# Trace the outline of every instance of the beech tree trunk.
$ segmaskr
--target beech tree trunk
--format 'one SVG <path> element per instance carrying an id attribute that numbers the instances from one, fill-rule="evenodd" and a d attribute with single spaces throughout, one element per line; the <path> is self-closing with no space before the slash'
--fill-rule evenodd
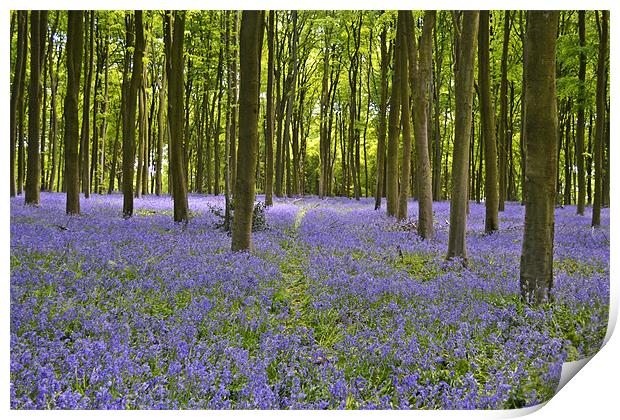
<path id="1" fill-rule="evenodd" d="M 387 126 L 387 106 L 388 84 L 388 76 L 389 58 L 387 42 L 387 29 L 385 25 L 381 32 L 380 38 L 381 48 L 381 94 L 379 107 L 378 124 L 377 149 L 377 165 L 375 196 L 375 210 L 380 209 L 384 190 L 383 190 L 385 166 L 385 146 Z"/>
<path id="2" fill-rule="evenodd" d="M 79 131 L 78 110 L 79 90 L 82 61 L 83 39 L 83 11 L 68 11 L 67 50 L 67 91 L 64 102 L 64 118 L 65 122 L 64 137 L 64 159 L 65 167 L 64 176 L 66 187 L 66 214 L 80 214 L 80 198 L 79 167 L 78 163 L 79 157 L 78 149 L 79 143 Z"/>
<path id="3" fill-rule="evenodd" d="M 166 16 L 166 27 L 167 35 L 165 39 L 168 44 L 166 50 L 166 61 L 168 65 L 168 116 L 171 140 L 171 170 L 173 189 L 174 211 L 174 222 L 188 221 L 189 217 L 187 190 L 186 171 L 184 167 L 183 139 L 184 133 L 184 127 L 183 64 L 183 46 L 185 22 L 185 12 L 179 11 L 167 11 Z"/>
<path id="4" fill-rule="evenodd" d="M 238 166 L 244 169 L 238 173 L 235 186 L 234 201 L 235 208 L 232 231 L 232 243 L 231 247 L 233 251 L 252 250 L 252 221 L 255 193 L 255 181 L 256 157 L 258 146 L 258 123 L 260 79 L 260 54 L 263 26 L 263 11 L 242 11 L 242 17 L 240 35 L 240 60 L 239 133 Z"/>
<path id="5" fill-rule="evenodd" d="M 455 95 L 456 99 L 455 120 L 455 135 L 452 165 L 452 192 L 451 197 L 449 237 L 447 259 L 460 258 L 466 263 L 467 259 L 466 244 L 466 221 L 468 202 L 469 156 L 469 148 L 472 120 L 473 85 L 477 35 L 479 16 L 479 11 L 463 11 L 462 24 L 460 30 L 460 38 L 458 43 L 457 66 L 455 77 Z"/>
<path id="6" fill-rule="evenodd" d="M 124 197 L 123 206 L 123 217 L 128 218 L 133 215 L 133 191 L 134 169 L 136 150 L 136 132 L 135 128 L 137 99 L 138 91 L 141 85 L 143 74 L 142 68 L 143 64 L 144 47 L 145 45 L 141 10 L 135 10 L 135 43 L 131 81 L 129 87 L 123 124 L 123 193 Z"/>
<path id="7" fill-rule="evenodd" d="M 269 13 L 268 34 L 267 40 L 268 44 L 267 93 L 265 136 L 265 160 L 266 164 L 265 171 L 265 205 L 269 206 L 273 205 L 273 188 L 274 166 L 273 145 L 274 123 L 274 56 L 274 42 L 275 20 L 275 13 L 272 9 Z"/>
<path id="8" fill-rule="evenodd" d="M 417 230 L 419 235 L 424 239 L 430 239 L 434 236 L 432 202 L 432 179 L 429 155 L 429 146 L 430 108 L 428 104 L 430 95 L 428 89 L 430 85 L 432 72 L 432 33 L 435 22 L 436 11 L 426 11 L 419 48 L 419 61 L 416 69 L 414 89 L 414 124 L 416 147 L 416 159 L 418 203 L 418 223 Z M 413 18 L 408 12 L 408 38 L 413 39 Z"/>
<path id="9" fill-rule="evenodd" d="M 27 57 L 28 41 L 27 29 L 28 21 L 28 11 L 17 11 L 17 25 L 18 27 L 16 60 L 13 80 L 11 88 L 10 109 L 10 196 L 14 197 L 17 191 L 15 175 L 16 155 L 16 143 L 18 131 L 17 128 L 17 109 L 23 109 L 23 93 L 25 81 L 26 55 Z"/>
<path id="10" fill-rule="evenodd" d="M 29 104 L 28 105 L 28 162 L 25 192 L 25 204 L 38 206 L 40 202 L 41 176 L 40 143 L 39 145 L 40 133 L 41 101 L 41 71 L 43 66 L 48 13 L 47 11 L 31 11 L 30 18 L 31 49 L 30 62 Z"/>
<path id="11" fill-rule="evenodd" d="M 498 131 L 499 137 L 499 211 L 504 211 L 505 207 L 504 203 L 507 198 L 508 168 L 508 151 L 511 146 L 511 139 L 508 138 L 507 130 L 507 109 L 508 105 L 507 92 L 507 69 L 508 51 L 510 36 L 510 11 L 506 10 L 504 14 L 504 29 L 501 64 L 500 100 L 499 125 Z"/>
<path id="12" fill-rule="evenodd" d="M 480 14 L 478 48 L 478 70 L 479 68 L 478 80 L 480 96 L 480 115 L 482 127 L 482 139 L 484 146 L 485 176 L 485 231 L 489 233 L 499 229 L 498 213 L 499 203 L 497 173 L 497 154 L 495 134 L 495 122 L 493 104 L 490 91 L 489 70 L 489 11 L 481 11 Z"/>
<path id="13" fill-rule="evenodd" d="M 386 178 L 386 188 L 387 210 L 387 215 L 398 217 L 398 160 L 399 140 L 400 118 L 399 118 L 401 98 L 401 74 L 400 70 L 401 54 L 406 54 L 406 50 L 403 52 L 402 33 L 402 25 L 397 25 L 397 31 L 394 43 L 392 89 L 390 101 L 390 112 L 389 116 Z"/>
<path id="14" fill-rule="evenodd" d="M 596 111 L 596 116 L 594 146 L 594 194 L 592 218 L 592 227 L 600 226 L 600 212 L 602 203 L 603 187 L 603 146 L 605 142 L 605 131 L 606 95 L 607 79 L 606 79 L 608 28 L 609 11 L 603 10 L 601 20 L 599 38 L 599 45 L 597 69 Z"/>
<path id="15" fill-rule="evenodd" d="M 555 176 L 557 169 L 556 140 L 558 122 L 556 100 L 556 41 L 559 12 L 547 11 L 528 11 L 525 58 L 527 63 L 525 79 L 527 84 L 525 100 L 526 150 L 525 219 L 520 268 L 520 287 L 523 301 L 532 304 L 539 304 L 550 299 L 553 282 L 553 260 L 554 208 L 556 189 Z"/>

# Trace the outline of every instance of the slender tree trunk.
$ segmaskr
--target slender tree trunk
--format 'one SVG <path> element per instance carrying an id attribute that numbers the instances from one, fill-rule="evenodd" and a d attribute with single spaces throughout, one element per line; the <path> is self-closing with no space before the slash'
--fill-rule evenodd
<path id="1" fill-rule="evenodd" d="M 490 65 L 489 52 L 489 11 L 481 11 L 480 15 L 478 47 L 478 67 L 479 71 L 478 80 L 480 95 L 480 115 L 482 126 L 482 136 L 484 147 L 485 175 L 485 231 L 489 233 L 499 229 L 498 212 L 499 204 L 497 174 L 497 155 L 495 133 L 495 122 L 493 104 L 490 91 L 489 70 Z"/>
<path id="2" fill-rule="evenodd" d="M 15 143 L 17 139 L 17 109 L 23 109 L 23 93 L 25 81 L 25 73 L 28 37 L 27 33 L 28 11 L 17 11 L 17 19 L 18 33 L 17 38 L 15 67 L 13 80 L 11 88 L 10 109 L 10 196 L 14 197 L 17 191 L 15 175 L 16 153 Z"/>
<path id="3" fill-rule="evenodd" d="M 387 126 L 386 116 L 387 112 L 388 76 L 389 56 L 387 42 L 387 29 L 385 25 L 381 32 L 380 38 L 381 48 L 381 94 L 379 107 L 378 124 L 377 151 L 377 165 L 375 199 L 375 210 L 380 210 L 382 198 L 384 192 L 383 190 L 385 166 L 385 145 Z"/>
<path id="4" fill-rule="evenodd" d="M 65 125 L 64 136 L 64 159 L 65 167 L 64 176 L 66 187 L 66 214 L 80 214 L 80 193 L 78 155 L 79 137 L 78 106 L 80 78 L 81 74 L 83 42 L 83 11 L 68 11 L 67 50 L 67 92 L 64 102 L 64 120 Z"/>
<path id="5" fill-rule="evenodd" d="M 553 245 L 554 229 L 555 175 L 557 169 L 556 150 L 557 120 L 555 74 L 555 48 L 559 13 L 550 11 L 528 11 L 527 38 L 525 51 L 527 88 L 525 99 L 526 148 L 527 152 L 525 196 L 525 219 L 520 272 L 520 284 L 522 299 L 528 303 L 538 304 L 550 299 L 553 282 Z"/>
<path id="6" fill-rule="evenodd" d="M 89 36 L 87 66 L 84 83 L 84 103 L 82 117 L 81 135 L 80 156 L 80 166 L 82 190 L 86 199 L 90 197 L 90 173 L 89 169 L 90 145 L 90 101 L 93 69 L 94 53 L 94 39 L 93 35 L 94 29 L 94 11 L 86 12 L 87 19 L 89 19 Z M 90 18 L 87 17 L 90 13 Z"/>
<path id="7" fill-rule="evenodd" d="M 398 152 L 400 120 L 399 115 L 401 99 L 401 74 L 400 69 L 401 54 L 406 54 L 406 50 L 403 52 L 402 33 L 402 25 L 397 25 L 397 32 L 394 44 L 392 84 L 392 92 L 390 100 L 390 108 L 388 134 L 386 187 L 387 211 L 387 215 L 398 217 Z"/>
<path id="8" fill-rule="evenodd" d="M 41 71 L 44 58 L 46 32 L 48 15 L 48 11 L 31 11 L 30 20 L 31 45 L 30 68 L 29 98 L 28 111 L 28 163 L 25 193 L 25 204 L 38 206 L 40 202 L 41 175 L 39 141 L 40 137 L 41 90 Z"/>
<path id="9" fill-rule="evenodd" d="M 595 139 L 594 144 L 594 197 L 592 217 L 592 227 L 600 226 L 600 211 L 602 203 L 603 163 L 602 165 L 603 153 L 603 145 L 605 141 L 605 130 L 606 124 L 605 120 L 606 104 L 607 71 L 606 73 L 607 61 L 608 25 L 609 11 L 603 9 L 601 19 L 599 39 L 599 47 L 597 69 L 596 111 Z"/>
<path id="10" fill-rule="evenodd" d="M 168 68 L 168 117 L 170 126 L 171 142 L 171 171 L 173 183 L 174 217 L 174 222 L 188 221 L 189 215 L 187 192 L 186 172 L 184 166 L 183 142 L 184 128 L 183 77 L 183 45 L 185 26 L 185 12 L 176 11 L 172 12 L 168 11 L 166 15 L 166 48 Z"/>
<path id="11" fill-rule="evenodd" d="M 234 195 L 234 188 L 236 180 L 237 164 L 237 148 L 236 144 L 237 134 L 237 100 L 238 95 L 237 78 L 237 52 L 238 44 L 237 39 L 238 15 L 238 11 L 232 11 L 232 18 L 233 21 L 231 35 L 231 46 L 232 48 L 230 62 L 230 78 L 232 98 L 230 109 L 230 125 L 229 127 L 230 133 L 229 137 L 230 141 L 230 184 L 231 191 Z"/>
<path id="12" fill-rule="evenodd" d="M 472 119 L 473 85 L 476 44 L 479 16 L 479 11 L 463 11 L 461 33 L 458 45 L 457 68 L 455 79 L 456 111 L 455 134 L 452 168 L 452 189 L 450 211 L 450 223 L 447 259 L 459 258 L 467 262 L 466 241 L 466 219 L 468 202 L 469 156 L 469 144 Z"/>
<path id="13" fill-rule="evenodd" d="M 410 85 L 409 74 L 416 72 L 417 64 L 410 65 L 409 61 L 415 61 L 416 55 L 415 36 L 413 27 L 413 23 L 408 24 L 408 20 L 412 20 L 410 11 L 398 11 L 398 25 L 400 26 L 401 46 L 403 50 L 400 57 L 400 78 L 401 88 L 400 92 L 401 96 L 401 122 L 403 143 L 402 150 L 401 175 L 400 181 L 398 219 L 406 219 L 408 215 L 407 201 L 409 196 L 411 151 L 411 126 L 410 103 Z M 425 122 L 420 122 L 420 125 L 424 124 L 424 130 L 426 131 Z"/>
<path id="14" fill-rule="evenodd" d="M 275 11 L 271 10 L 269 13 L 268 34 L 268 55 L 267 94 L 265 137 L 265 160 L 266 164 L 265 171 L 265 205 L 269 206 L 273 205 L 273 186 L 274 168 L 273 143 L 274 121 L 274 94 L 273 90 L 274 80 L 274 42 L 275 20 Z"/>
<path id="15" fill-rule="evenodd" d="M 243 11 L 242 16 L 240 36 L 240 91 L 239 104 L 240 108 L 238 166 L 245 169 L 239 173 L 236 181 L 234 198 L 235 202 L 235 209 L 232 233 L 232 251 L 252 250 L 252 219 L 254 199 L 256 159 L 258 144 L 258 121 L 260 81 L 259 75 L 260 69 L 260 53 L 263 25 L 263 11 Z"/>
<path id="16" fill-rule="evenodd" d="M 499 135 L 499 211 L 504 211 L 505 207 L 504 203 L 507 198 L 507 191 L 508 143 L 510 140 L 507 134 L 507 69 L 508 51 L 510 36 L 510 22 L 511 18 L 510 11 L 506 10 L 504 14 L 504 29 L 501 65 L 500 100 L 499 127 L 498 131 Z"/>
<path id="17" fill-rule="evenodd" d="M 135 14 L 135 46 L 133 55 L 132 74 L 127 99 L 126 107 L 123 122 L 124 127 L 123 140 L 123 193 L 124 197 L 123 206 L 123 217 L 128 218 L 133 215 L 133 191 L 134 169 L 136 150 L 136 132 L 135 128 L 137 97 L 139 89 L 141 85 L 143 74 L 144 36 L 142 18 L 142 11 L 136 9 Z"/>
<path id="18" fill-rule="evenodd" d="M 158 129 L 157 148 L 156 171 L 155 195 L 160 196 L 163 192 L 162 187 L 163 149 L 165 128 L 164 123 L 164 115 L 166 100 L 165 100 L 167 73 L 166 72 L 166 64 L 165 61 L 162 65 L 162 72 L 161 81 L 158 82 L 159 104 L 157 118 Z"/>

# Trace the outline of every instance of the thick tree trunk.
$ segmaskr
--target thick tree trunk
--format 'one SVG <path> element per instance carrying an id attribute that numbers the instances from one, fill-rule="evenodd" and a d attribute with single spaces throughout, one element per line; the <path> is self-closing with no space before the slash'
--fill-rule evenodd
<path id="1" fill-rule="evenodd" d="M 40 146 L 39 144 L 40 134 L 41 98 L 41 71 L 44 59 L 45 43 L 48 13 L 47 11 L 31 11 L 30 20 L 31 47 L 30 64 L 29 102 L 28 107 L 28 163 L 25 193 L 25 204 L 38 206 L 40 202 L 41 176 Z"/>
<path id="2" fill-rule="evenodd" d="M 450 211 L 450 224 L 447 259 L 459 258 L 467 262 L 466 241 L 466 221 L 468 202 L 469 154 L 469 145 L 471 132 L 472 118 L 473 85 L 479 12 L 475 11 L 463 11 L 461 34 L 458 45 L 457 68 L 455 78 L 456 114 L 454 147 L 452 165 L 452 189 Z"/>
<path id="3" fill-rule="evenodd" d="M 134 168 L 136 149 L 136 132 L 135 128 L 137 97 L 139 89 L 141 85 L 143 74 L 143 59 L 145 42 L 144 38 L 142 18 L 142 11 L 136 9 L 135 14 L 135 45 L 133 57 L 133 63 L 131 80 L 127 97 L 126 107 L 123 122 L 123 191 L 124 198 L 123 205 L 123 217 L 128 218 L 133 215 L 133 192 Z"/>
<path id="4" fill-rule="evenodd" d="M 67 50 L 67 92 L 64 102 L 64 118 L 65 122 L 64 139 L 64 147 L 65 151 L 64 158 L 65 167 L 64 176 L 66 187 L 66 214 L 80 214 L 80 192 L 78 155 L 79 137 L 78 106 L 80 80 L 82 61 L 83 37 L 83 11 L 68 11 Z"/>
<path id="5" fill-rule="evenodd" d="M 601 19 L 599 39 L 599 47 L 597 69 L 596 111 L 596 118 L 594 148 L 594 196 L 592 218 L 592 226 L 600 226 L 600 214 L 603 192 L 602 188 L 603 178 L 603 147 L 605 140 L 605 126 L 606 128 L 605 115 L 606 111 L 607 63 L 608 27 L 609 11 L 603 9 Z"/>
<path id="6" fill-rule="evenodd" d="M 489 52 L 489 11 L 481 11 L 480 16 L 478 52 L 478 67 L 479 71 L 478 80 L 480 95 L 480 115 L 482 126 L 482 136 L 484 147 L 485 175 L 485 231 L 489 233 L 499 229 L 498 212 L 498 201 L 497 162 L 497 154 L 495 134 L 495 122 L 493 104 L 490 91 L 489 70 L 490 65 Z"/>
<path id="7" fill-rule="evenodd" d="M 183 149 L 184 123 L 183 72 L 183 46 L 185 22 L 185 12 L 176 11 L 172 12 L 168 11 L 166 15 L 166 23 L 167 33 L 166 40 L 168 44 L 166 49 L 168 68 L 168 117 L 170 128 L 171 142 L 171 172 L 173 185 L 174 217 L 174 222 L 188 221 L 189 217 L 186 174 Z"/>
<path id="8" fill-rule="evenodd" d="M 16 148 L 15 143 L 17 139 L 17 109 L 23 109 L 23 93 L 25 81 L 25 73 L 28 39 L 27 31 L 28 11 L 17 11 L 18 30 L 16 50 L 17 48 L 13 81 L 11 87 L 10 110 L 10 196 L 14 197 L 17 191 L 15 175 L 16 153 Z"/>
<path id="9" fill-rule="evenodd" d="M 432 195 L 432 179 L 429 155 L 429 132 L 430 110 L 428 106 L 429 96 L 428 88 L 431 82 L 432 66 L 432 33 L 435 22 L 436 11 L 426 11 L 419 48 L 419 60 L 415 77 L 414 94 L 414 124 L 416 147 L 416 157 L 418 204 L 418 223 L 417 230 L 419 235 L 424 239 L 432 239 L 434 232 L 433 226 Z M 413 38 L 413 20 L 411 15 L 408 11 L 408 39 Z"/>
<path id="10" fill-rule="evenodd" d="M 550 299 L 553 283 L 553 248 L 554 226 L 555 174 L 557 170 L 556 150 L 557 120 L 555 76 L 555 49 L 559 12 L 543 11 L 529 11 L 526 35 L 527 39 L 525 52 L 527 89 L 525 99 L 526 148 L 527 152 L 525 196 L 525 219 L 520 272 L 520 284 L 522 299 L 528 303 L 538 304 Z"/>
<path id="11" fill-rule="evenodd" d="M 258 122 L 260 81 L 259 77 L 260 67 L 260 47 L 261 33 L 263 29 L 263 11 L 242 11 L 242 17 L 240 35 L 240 88 L 239 105 L 240 109 L 239 132 L 238 165 L 245 170 L 238 172 L 234 195 L 235 205 L 232 233 L 232 243 L 231 247 L 233 251 L 252 250 L 252 219 L 255 194 L 255 180 L 256 158 L 258 146 Z"/>

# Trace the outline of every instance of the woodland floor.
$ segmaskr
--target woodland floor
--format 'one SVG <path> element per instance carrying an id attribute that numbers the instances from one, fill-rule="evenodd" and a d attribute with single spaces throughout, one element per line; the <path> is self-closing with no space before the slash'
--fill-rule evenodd
<path id="1" fill-rule="evenodd" d="M 469 267 L 443 261 L 447 247 L 449 202 L 434 203 L 436 239 L 422 243 L 412 229 L 417 213 L 417 202 L 409 203 L 410 221 L 399 223 L 373 208 L 373 199 L 278 199 L 266 212 L 266 229 L 254 233 L 255 254 L 230 252 L 230 236 L 216 227 L 220 220 L 211 207 L 223 207 L 223 197 L 190 195 L 191 221 L 186 225 L 172 223 L 172 201 L 168 196 L 135 199 L 136 215 L 127 221 L 121 217 L 122 195 L 94 196 L 82 202 L 82 217 L 65 216 L 65 194 L 42 193 L 40 208 L 24 207 L 22 196 L 11 200 L 11 340 L 10 395 L 11 408 L 512 408 L 536 404 L 553 396 L 563 362 L 593 355 L 600 347 L 606 331 L 609 300 L 609 208 L 602 211 L 602 228 L 590 228 L 591 208 L 579 217 L 572 206 L 556 209 L 554 303 L 533 309 L 520 303 L 518 286 L 524 207 L 509 202 L 500 217 L 501 231 L 484 236 L 484 204 L 470 203 L 467 238 Z"/>

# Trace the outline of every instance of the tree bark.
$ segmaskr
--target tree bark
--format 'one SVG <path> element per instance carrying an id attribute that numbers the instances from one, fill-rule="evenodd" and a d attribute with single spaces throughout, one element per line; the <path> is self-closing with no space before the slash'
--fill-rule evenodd
<path id="1" fill-rule="evenodd" d="M 525 195 L 525 219 L 520 270 L 520 287 L 523 301 L 533 304 L 538 304 L 550 299 L 553 282 L 553 246 L 554 228 L 555 176 L 557 169 L 556 153 L 557 117 L 555 76 L 555 50 L 559 13 L 550 11 L 529 11 L 526 35 L 526 44 L 525 59 L 527 63 L 525 80 L 527 84 L 525 100 L 526 147 L 527 153 Z"/>
<path id="2" fill-rule="evenodd" d="M 83 11 L 68 11 L 67 52 L 67 91 L 64 102 L 64 112 L 65 128 L 64 132 L 65 166 L 64 176 L 66 187 L 66 214 L 80 214 L 80 192 L 78 155 L 79 137 L 78 106 L 83 44 Z"/>
<path id="3" fill-rule="evenodd" d="M 25 73 L 28 39 L 27 31 L 28 11 L 17 11 L 17 19 L 18 33 L 17 38 L 15 68 L 11 89 L 10 108 L 10 196 L 14 197 L 17 191 L 15 175 L 16 153 L 16 148 L 15 143 L 17 139 L 17 109 L 23 109 L 23 93 L 25 81 Z"/>
<path id="4" fill-rule="evenodd" d="M 600 226 L 600 212 L 602 203 L 603 163 L 602 165 L 603 151 L 603 145 L 605 141 L 605 126 L 606 100 L 607 74 L 606 70 L 607 64 L 608 27 L 609 11 L 603 9 L 601 19 L 599 39 L 599 45 L 597 69 L 596 106 L 596 117 L 594 147 L 594 194 L 592 218 L 592 227 Z"/>
<path id="5" fill-rule="evenodd" d="M 144 38 L 142 18 L 142 11 L 136 9 L 135 14 L 135 45 L 133 57 L 133 63 L 131 80 L 128 92 L 125 113 L 123 121 L 123 191 L 124 198 L 123 203 L 123 217 L 128 218 L 133 215 L 133 192 L 134 168 L 136 149 L 136 132 L 135 128 L 137 99 L 138 91 L 142 81 L 143 73 Z"/>
<path id="6" fill-rule="evenodd" d="M 377 151 L 377 165 L 375 196 L 375 210 L 379 210 L 382 202 L 385 166 L 385 145 L 387 126 L 387 106 L 388 84 L 388 76 L 389 58 L 387 42 L 387 27 L 383 27 L 380 37 L 381 51 L 381 94 L 379 107 L 378 124 Z"/>
<path id="7" fill-rule="evenodd" d="M 415 61 L 416 56 L 415 35 L 412 22 L 410 26 L 408 21 L 413 19 L 411 15 L 411 11 L 398 11 L 398 24 L 400 28 L 401 44 L 403 51 L 401 54 L 399 68 L 400 74 L 401 116 L 402 138 L 402 152 L 401 171 L 399 195 L 398 219 L 406 219 L 408 216 L 408 207 L 407 209 L 410 182 L 411 144 L 411 124 L 410 101 L 410 73 L 415 73 L 417 65 L 415 64 L 410 65 L 410 61 Z M 423 129 L 426 130 L 426 124 Z"/>
<path id="8" fill-rule="evenodd" d="M 41 100 L 41 71 L 44 58 L 45 44 L 45 40 L 47 29 L 48 11 L 31 11 L 30 18 L 31 47 L 30 66 L 29 100 L 28 109 L 28 162 L 25 192 L 25 204 L 38 206 L 40 202 L 41 177 L 40 144 L 39 146 L 40 132 Z"/>
<path id="9" fill-rule="evenodd" d="M 88 57 L 86 57 L 88 68 L 87 66 L 84 82 L 84 97 L 82 117 L 80 153 L 80 166 L 82 190 L 85 198 L 89 198 L 90 194 L 90 173 L 89 169 L 90 145 L 90 103 L 93 68 L 94 49 L 93 45 L 94 19 L 94 11 L 86 12 L 86 16 L 89 21 L 89 30 Z M 88 16 L 90 13 L 90 19 Z"/>
<path id="10" fill-rule="evenodd" d="M 242 17 L 240 35 L 240 88 L 239 105 L 240 109 L 238 163 L 239 167 L 245 169 L 238 174 L 234 194 L 235 206 L 232 233 L 232 243 L 231 247 L 233 251 L 252 250 L 252 221 L 255 186 L 256 157 L 258 145 L 258 122 L 260 81 L 259 77 L 260 67 L 260 53 L 263 25 L 263 11 L 242 11 Z"/>
<path id="11" fill-rule="evenodd" d="M 426 11 L 419 48 L 419 61 L 416 67 L 414 90 L 414 124 L 416 147 L 416 159 L 418 203 L 418 221 L 417 232 L 424 239 L 430 239 L 434 236 L 432 202 L 432 179 L 429 155 L 429 118 L 430 110 L 428 106 L 429 96 L 428 88 L 431 82 L 432 66 L 432 34 L 436 15 L 436 11 Z M 413 18 L 408 11 L 408 38 L 413 39 Z"/>
<path id="12" fill-rule="evenodd" d="M 183 57 L 183 46 L 185 22 L 185 12 L 177 11 L 172 12 L 168 11 L 166 15 L 167 40 L 169 45 L 166 47 L 168 68 L 168 116 L 171 139 L 171 172 L 173 185 L 174 217 L 174 222 L 188 221 L 189 216 L 186 175 L 183 148 L 184 125 L 183 68 L 184 64 Z"/>
<path id="13" fill-rule="evenodd" d="M 269 206 L 273 205 L 273 188 L 274 166 L 273 145 L 274 123 L 274 56 L 274 42 L 275 20 L 275 11 L 271 10 L 269 13 L 268 34 L 268 55 L 267 94 L 265 137 L 265 160 L 266 164 L 265 173 L 265 205 Z"/>
<path id="14" fill-rule="evenodd" d="M 499 203 L 497 175 L 497 155 L 495 133 L 495 122 L 493 104 L 490 91 L 489 70 L 490 65 L 489 52 L 489 11 L 481 11 L 480 14 L 478 48 L 478 67 L 479 71 L 478 80 L 480 95 L 480 115 L 482 126 L 482 139 L 484 146 L 485 178 L 485 231 L 489 233 L 499 229 L 498 213 Z"/>
<path id="15" fill-rule="evenodd" d="M 461 34 L 458 45 L 457 68 L 455 77 L 456 115 L 454 148 L 452 166 L 452 189 L 450 211 L 450 223 L 447 259 L 460 258 L 466 263 L 467 259 L 466 244 L 466 220 L 468 203 L 469 153 L 470 132 L 472 123 L 473 84 L 477 33 L 478 29 L 479 11 L 463 11 Z"/>
<path id="16" fill-rule="evenodd" d="M 504 29 L 501 64 L 500 100 L 499 125 L 498 134 L 499 132 L 499 211 L 504 211 L 505 207 L 504 203 L 507 197 L 507 189 L 508 143 L 509 141 L 507 133 L 507 67 L 508 51 L 510 36 L 510 11 L 506 10 L 504 14 Z"/>
<path id="17" fill-rule="evenodd" d="M 400 121 L 399 117 L 401 98 L 401 76 L 400 67 L 401 55 L 406 53 L 403 49 L 402 38 L 402 25 L 397 25 L 397 32 L 394 44 L 393 62 L 392 91 L 390 101 L 390 106 L 388 134 L 386 181 L 387 215 L 398 217 L 398 158 Z"/>

